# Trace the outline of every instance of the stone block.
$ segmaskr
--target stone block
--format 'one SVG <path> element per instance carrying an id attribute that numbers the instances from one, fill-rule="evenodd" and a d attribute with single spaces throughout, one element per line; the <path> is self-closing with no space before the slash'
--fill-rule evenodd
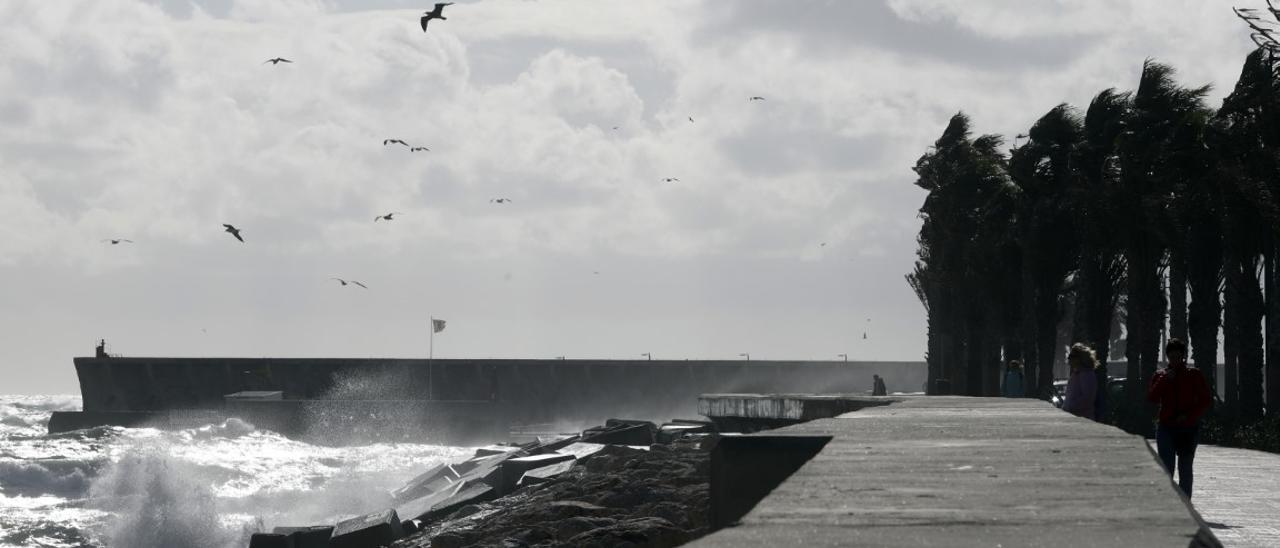
<path id="1" fill-rule="evenodd" d="M 256 533 L 251 536 L 249 544 L 249 548 L 295 548 L 291 537 L 283 534 L 269 533 Z"/>
<path id="2" fill-rule="evenodd" d="M 370 514 L 342 521 L 335 526 L 329 543 L 330 548 L 374 548 L 390 544 L 403 536 L 401 522 L 396 511 L 391 509 Z"/>
<path id="3" fill-rule="evenodd" d="M 516 488 L 520 479 L 527 471 L 567 461 L 572 461 L 576 458 L 571 455 L 555 453 L 546 453 L 537 455 L 510 458 L 501 463 L 502 474 L 501 483 L 498 487 L 500 495 L 508 493 Z"/>
<path id="4" fill-rule="evenodd" d="M 522 487 L 542 483 L 549 481 L 553 478 L 568 471 L 576 464 L 576 460 L 567 460 L 557 463 L 529 470 L 524 473 L 516 486 Z"/>
<path id="5" fill-rule="evenodd" d="M 459 480 L 465 471 L 469 470 L 475 465 L 469 461 L 465 463 L 451 464 L 444 464 L 438 465 L 415 477 L 399 488 L 390 491 L 391 498 L 397 502 L 404 502 L 425 496 L 445 488 Z"/>
<path id="6" fill-rule="evenodd" d="M 711 452 L 709 492 L 712 527 L 719 529 L 735 523 L 776 487 L 818 453 L 831 440 L 831 436 L 744 436 L 722 437 Z"/>
<path id="7" fill-rule="evenodd" d="M 284 534 L 290 536 L 293 548 L 327 548 L 334 529 L 334 526 L 307 526 L 305 527 L 277 527 L 273 528 L 272 532 L 278 534 Z"/>
<path id="8" fill-rule="evenodd" d="M 500 455 L 519 452 L 523 451 L 521 447 L 517 446 L 499 445 L 490 445 L 483 447 L 477 448 L 474 454 L 475 457 L 482 457 Z"/>
<path id="9" fill-rule="evenodd" d="M 597 427 L 586 430 L 582 433 L 581 441 L 592 443 L 623 445 L 648 446 L 654 443 L 656 427 L 652 422 L 644 421 L 630 421 L 615 419 L 609 419 L 604 427 Z"/>
<path id="10" fill-rule="evenodd" d="M 702 424 L 676 423 L 670 423 L 661 425 L 658 429 L 655 438 L 658 443 L 670 443 L 681 437 L 690 434 L 698 434 L 715 433 L 715 428 L 710 422 Z"/>
<path id="11" fill-rule="evenodd" d="M 578 442 L 581 438 L 580 434 L 569 435 L 553 437 L 538 438 L 538 445 L 529 451 L 532 454 L 537 454 L 553 452 L 557 452 L 564 447 Z"/>

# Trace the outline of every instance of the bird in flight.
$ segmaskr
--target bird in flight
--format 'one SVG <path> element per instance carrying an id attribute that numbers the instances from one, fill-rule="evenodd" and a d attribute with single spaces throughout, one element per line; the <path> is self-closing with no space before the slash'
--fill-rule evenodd
<path id="1" fill-rule="evenodd" d="M 360 282 L 355 280 L 346 280 L 339 278 L 333 277 L 330 279 L 336 280 L 340 282 L 341 286 L 347 286 L 348 284 L 352 284 L 358 286 L 367 290 L 367 286 Z"/>
<path id="2" fill-rule="evenodd" d="M 404 141 L 399 139 L 384 139 L 384 146 L 391 144 L 399 144 L 410 148 L 410 145 Z"/>
<path id="3" fill-rule="evenodd" d="M 448 2 L 446 3 L 435 3 L 434 8 L 430 11 L 425 12 L 420 21 L 423 32 L 426 32 L 429 21 L 433 19 L 448 20 L 443 14 L 443 8 L 454 3 L 452 2 Z"/>
<path id="4" fill-rule="evenodd" d="M 764 97 L 760 96 L 753 96 L 749 98 L 749 101 L 764 101 L 765 99 Z"/>
<path id="5" fill-rule="evenodd" d="M 292 61 L 281 57 L 266 60 L 263 64 L 270 63 L 276 65 L 281 62 L 288 63 L 292 63 Z"/>
<path id="6" fill-rule="evenodd" d="M 224 222 L 225 231 L 232 235 L 238 240 L 243 243 L 244 241 L 240 234 L 240 229 L 237 228 L 230 224 L 225 224 Z"/>
<path id="7" fill-rule="evenodd" d="M 394 220 L 393 217 L 395 215 L 400 215 L 403 213 L 397 212 L 391 212 L 384 215 L 375 216 L 374 221 L 385 220 L 390 221 Z"/>
<path id="8" fill-rule="evenodd" d="M 100 241 L 105 242 L 110 242 L 113 246 L 123 242 L 126 243 L 134 243 L 132 240 L 120 238 L 113 239 L 104 239 Z"/>
<path id="9" fill-rule="evenodd" d="M 513 200 L 509 198 L 495 198 L 490 200 L 490 203 L 496 203 L 501 204 L 506 203 L 513 202 Z"/>
<path id="10" fill-rule="evenodd" d="M 824 247 L 828 244 L 825 242 L 821 242 L 820 245 L 820 247 Z"/>
<path id="11" fill-rule="evenodd" d="M 688 119 L 690 123 L 694 123 L 694 119 L 690 116 L 689 115 Z"/>
<path id="12" fill-rule="evenodd" d="M 410 150 L 411 152 L 424 151 L 430 151 L 430 149 L 426 147 L 419 146 L 417 147 L 411 147 Z"/>
<path id="13" fill-rule="evenodd" d="M 679 178 L 673 177 L 668 177 L 661 179 L 665 182 L 679 182 L 680 180 Z"/>

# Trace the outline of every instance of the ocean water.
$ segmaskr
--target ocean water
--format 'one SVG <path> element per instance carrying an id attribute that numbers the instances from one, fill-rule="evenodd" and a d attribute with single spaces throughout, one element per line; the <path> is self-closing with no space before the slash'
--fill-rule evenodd
<path id="1" fill-rule="evenodd" d="M 323 524 L 389 507 L 388 490 L 402 484 L 428 466 L 472 454 L 470 448 L 404 443 L 386 443 L 346 447 L 318 446 L 292 440 L 235 419 L 196 428 L 168 431 L 146 428 L 102 427 L 53 435 L 47 434 L 47 421 L 52 411 L 81 409 L 78 396 L 0 396 L 0 548 L 22 547 L 199 548 L 245 547 L 251 533 L 281 525 Z"/>

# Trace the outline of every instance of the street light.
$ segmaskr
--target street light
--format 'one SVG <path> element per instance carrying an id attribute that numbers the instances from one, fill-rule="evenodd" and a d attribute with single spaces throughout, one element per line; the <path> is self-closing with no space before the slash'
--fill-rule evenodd
<path id="1" fill-rule="evenodd" d="M 648 360 L 652 360 L 651 353 L 642 353 L 641 355 L 646 357 Z"/>
<path id="2" fill-rule="evenodd" d="M 748 353 L 739 353 L 738 356 L 740 356 L 745 357 L 746 361 L 750 361 L 750 354 Z"/>
<path id="3" fill-rule="evenodd" d="M 848 360 L 848 355 L 845 353 L 840 353 L 842 354 L 837 354 L 837 356 L 843 358 L 843 361 L 847 362 Z"/>

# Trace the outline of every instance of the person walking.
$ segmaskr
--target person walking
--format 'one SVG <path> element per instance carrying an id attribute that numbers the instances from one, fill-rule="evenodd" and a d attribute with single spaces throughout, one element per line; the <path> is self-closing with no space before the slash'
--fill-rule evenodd
<path id="1" fill-rule="evenodd" d="M 1067 385 L 1063 409 L 1075 415 L 1090 419 L 1095 419 L 1095 412 L 1097 385 L 1097 377 L 1095 371 L 1097 367 L 1097 359 L 1093 350 L 1082 342 L 1071 345 L 1068 355 L 1068 361 L 1071 371 Z"/>
<path id="2" fill-rule="evenodd" d="M 1020 398 L 1025 396 L 1025 388 L 1023 367 L 1021 361 L 1016 359 L 1008 361 L 1004 376 L 1001 392 L 1003 397 L 1012 398 Z"/>
<path id="3" fill-rule="evenodd" d="M 1168 341 L 1165 349 L 1167 364 L 1165 368 L 1156 372 L 1151 381 L 1148 393 L 1148 400 L 1159 405 L 1156 436 L 1157 452 L 1166 471 L 1172 480 L 1176 462 L 1179 487 L 1188 499 L 1192 496 L 1194 458 L 1198 442 L 1199 420 L 1212 406 L 1212 394 L 1200 369 L 1186 364 L 1187 346 L 1184 341 L 1175 338 Z"/>

